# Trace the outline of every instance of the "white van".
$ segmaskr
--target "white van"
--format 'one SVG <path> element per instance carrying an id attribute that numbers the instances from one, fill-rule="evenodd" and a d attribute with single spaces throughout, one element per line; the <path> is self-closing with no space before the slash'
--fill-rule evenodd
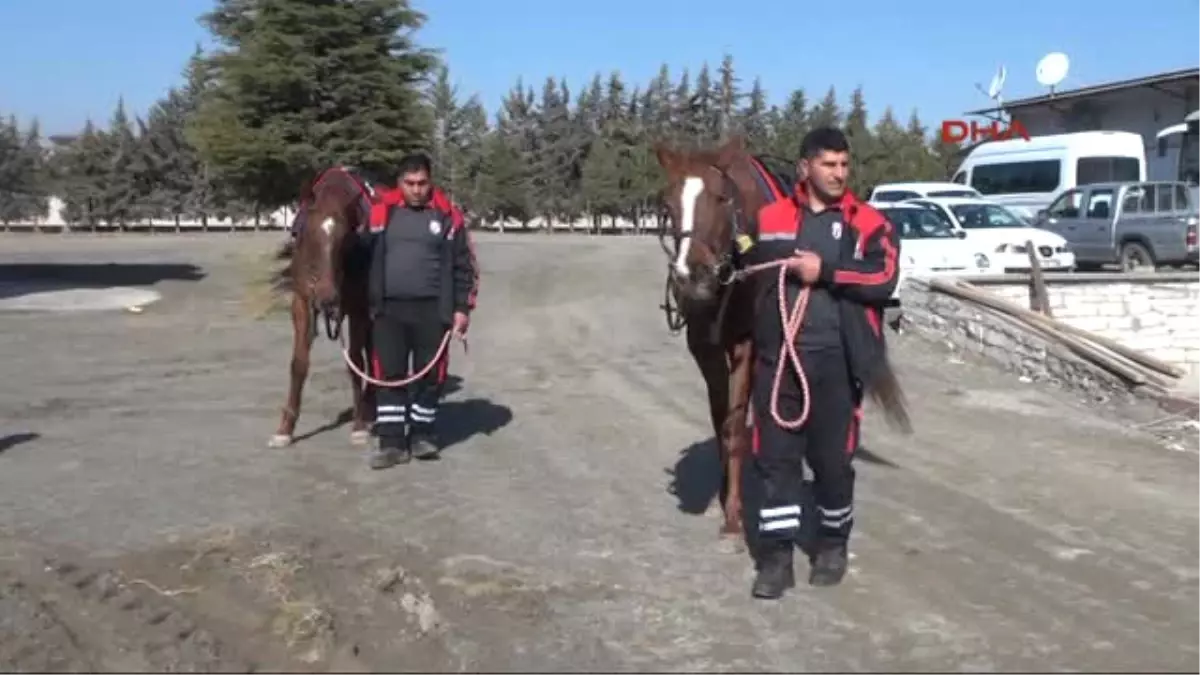
<path id="1" fill-rule="evenodd" d="M 1146 162 L 1143 138 L 1138 134 L 1120 131 L 1089 131 L 1083 132 L 985 142 L 971 150 L 951 182 L 972 186 L 988 199 L 1003 204 L 1029 218 L 1045 208 L 1062 192 L 1083 185 L 1102 182 L 1146 181 Z"/>

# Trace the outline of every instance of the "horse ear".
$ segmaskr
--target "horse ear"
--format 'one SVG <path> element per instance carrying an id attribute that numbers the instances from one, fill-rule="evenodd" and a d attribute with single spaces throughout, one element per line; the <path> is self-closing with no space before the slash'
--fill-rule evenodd
<path id="1" fill-rule="evenodd" d="M 736 134 L 731 137 L 717 149 L 717 158 L 716 165 L 723 167 L 728 167 L 734 163 L 745 154 L 746 150 L 745 137 L 739 134 Z"/>
<path id="2" fill-rule="evenodd" d="M 654 143 L 654 151 L 657 159 L 661 167 L 666 170 L 668 174 L 673 174 L 677 173 L 681 162 L 680 154 L 662 141 Z"/>

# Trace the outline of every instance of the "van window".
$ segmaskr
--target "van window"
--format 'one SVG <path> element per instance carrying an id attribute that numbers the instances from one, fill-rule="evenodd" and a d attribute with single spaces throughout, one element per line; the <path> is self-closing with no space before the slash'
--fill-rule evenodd
<path id="1" fill-rule="evenodd" d="M 1194 129 L 1190 129 L 1182 138 L 1179 159 L 1179 166 L 1177 179 L 1195 186 L 1200 180 L 1200 144 L 1197 133 Z"/>
<path id="2" fill-rule="evenodd" d="M 1056 191 L 1061 181 L 1061 160 L 1039 160 L 1034 161 L 979 165 L 972 168 L 971 185 L 984 195 L 1024 193 L 1050 193 Z"/>
<path id="3" fill-rule="evenodd" d="M 1139 174 L 1140 164 L 1136 158 L 1122 157 L 1085 157 L 1077 160 L 1076 167 L 1076 185 L 1084 185 L 1105 182 L 1118 182 L 1137 181 L 1141 179 Z"/>
<path id="4" fill-rule="evenodd" d="M 960 171 L 955 174 L 951 181 L 951 182 L 959 184 L 966 184 L 966 171 Z"/>
<path id="5" fill-rule="evenodd" d="M 895 202 L 917 198 L 923 196 L 918 193 L 910 191 L 883 191 L 872 194 L 871 201 L 882 202 Z"/>

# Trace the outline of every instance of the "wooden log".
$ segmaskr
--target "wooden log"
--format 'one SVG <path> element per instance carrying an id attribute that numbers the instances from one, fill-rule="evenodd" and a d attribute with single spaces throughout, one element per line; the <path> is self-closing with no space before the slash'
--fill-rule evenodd
<path id="1" fill-rule="evenodd" d="M 1081 339 L 1057 329 L 1055 320 L 1050 319 L 1051 325 L 1029 317 L 1044 318 L 1029 310 L 980 290 L 968 284 L 948 283 L 940 279 L 930 279 L 930 286 L 959 298 L 971 301 L 1012 317 L 1045 336 L 1064 345 L 1088 361 L 1116 375 L 1132 385 L 1144 385 L 1151 380 L 1147 374 L 1113 358 L 1099 349 L 1086 343 Z"/>
<path id="2" fill-rule="evenodd" d="M 1026 244 L 1028 257 L 1030 262 L 1030 271 L 1031 275 L 1030 282 L 1032 295 L 1035 301 L 1034 309 L 1048 317 L 1053 317 L 1048 292 L 1044 279 L 1041 267 L 1036 252 L 1036 248 L 1032 240 L 1027 240 Z"/>
<path id="3" fill-rule="evenodd" d="M 1125 358 L 1153 372 L 1165 375 L 1177 379 L 1186 375 L 1187 371 L 1182 368 L 1163 361 L 1150 355 L 1122 344 L 1110 338 L 1093 333 L 1052 318 L 1042 317 L 1030 311 L 1026 316 L 1032 321 L 1051 322 L 1060 330 L 1086 339 L 1096 343 Z M 982 292 L 987 292 L 963 280 L 960 285 L 964 284 Z M 1016 309 L 1023 309 L 1013 304 Z"/>

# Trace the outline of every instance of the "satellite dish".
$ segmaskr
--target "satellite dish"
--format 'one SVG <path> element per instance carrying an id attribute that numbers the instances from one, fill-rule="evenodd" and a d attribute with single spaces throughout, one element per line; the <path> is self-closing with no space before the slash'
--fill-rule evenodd
<path id="1" fill-rule="evenodd" d="M 1002 64 L 992 79 L 987 91 L 988 98 L 995 100 L 998 98 L 1006 79 L 1006 68 Z"/>
<path id="2" fill-rule="evenodd" d="M 1069 69 L 1069 60 L 1066 54 L 1059 52 L 1052 52 L 1043 57 L 1036 66 L 1036 77 L 1039 84 L 1050 87 L 1052 94 L 1055 86 L 1061 83 L 1065 78 Z"/>

